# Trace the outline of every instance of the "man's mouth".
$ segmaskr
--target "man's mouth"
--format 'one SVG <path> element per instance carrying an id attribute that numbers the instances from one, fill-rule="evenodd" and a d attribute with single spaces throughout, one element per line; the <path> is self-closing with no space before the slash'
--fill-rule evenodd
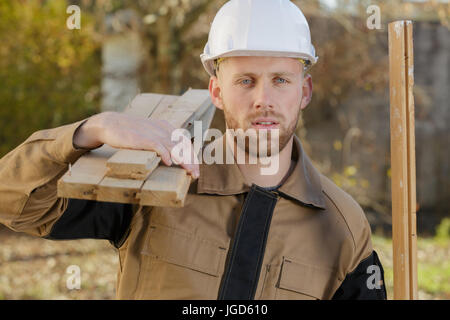
<path id="1" fill-rule="evenodd" d="M 279 127 L 279 122 L 273 119 L 263 118 L 259 118 L 261 119 L 257 119 L 254 121 L 252 121 L 252 128 L 259 129 L 274 129 Z"/>

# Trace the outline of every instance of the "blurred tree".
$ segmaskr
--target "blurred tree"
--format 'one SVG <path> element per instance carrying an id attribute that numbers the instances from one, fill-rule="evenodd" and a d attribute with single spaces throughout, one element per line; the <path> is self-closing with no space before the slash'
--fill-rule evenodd
<path id="1" fill-rule="evenodd" d="M 67 2 L 63 0 L 44 1 L 23 0 L 25 1 L 0 1 L 0 38 L 2 42 L 0 50 L 0 157 L 20 143 L 33 132 L 44 128 L 48 128 L 76 121 L 97 112 L 98 108 L 100 72 L 99 44 L 92 38 L 93 24 L 88 12 L 81 12 L 81 30 L 69 30 L 66 26 L 66 20 L 69 16 L 66 12 Z"/>
<path id="2" fill-rule="evenodd" d="M 206 87 L 208 78 L 202 67 L 199 57 L 207 40 L 210 23 L 215 13 L 226 1 L 222 0 L 215 1 L 205 0 L 156 0 L 148 1 L 142 0 L 138 1 L 124 0 L 105 0 L 95 3 L 87 1 L 98 15 L 112 15 L 126 9 L 133 9 L 137 14 L 139 20 L 135 23 L 128 22 L 130 28 L 134 28 L 138 25 L 143 38 L 146 54 L 141 72 L 141 81 L 142 91 L 149 92 L 180 94 L 190 87 Z M 119 29 L 124 28 L 120 25 Z"/>

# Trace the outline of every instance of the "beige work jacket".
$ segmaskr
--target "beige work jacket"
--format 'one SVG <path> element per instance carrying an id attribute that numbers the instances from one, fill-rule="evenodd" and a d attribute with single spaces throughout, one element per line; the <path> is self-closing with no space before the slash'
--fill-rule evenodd
<path id="1" fill-rule="evenodd" d="M 117 281 L 117 297 L 121 299 L 215 299 L 219 298 L 268 299 L 332 299 L 345 280 L 355 274 L 356 268 L 373 255 L 370 226 L 360 206 L 345 192 L 316 170 L 303 150 L 299 140 L 295 135 L 292 158 L 296 165 L 287 179 L 274 193 L 246 184 L 236 164 L 200 164 L 200 178 L 192 183 L 183 208 L 127 206 L 129 219 L 120 218 L 127 226 L 114 227 L 119 234 L 114 237 L 120 260 Z M 23 143 L 0 160 L 0 222 L 13 230 L 51 239 L 56 238 L 88 216 L 97 214 L 87 206 L 77 214 L 75 209 L 70 214 L 80 216 L 58 226 L 58 221 L 68 213 L 72 200 L 57 197 L 56 181 L 68 170 L 68 164 L 73 163 L 88 150 L 75 149 L 72 136 L 82 121 L 66 126 L 35 132 Z M 101 227 L 108 223 L 100 222 L 116 216 L 113 209 L 101 219 L 93 221 Z M 79 230 L 90 229 L 89 223 L 80 223 Z M 213 141 L 227 147 L 223 137 Z M 362 287 L 367 278 L 358 280 Z M 265 222 L 260 224 L 259 214 Z M 117 204 L 109 204 L 112 208 Z"/>

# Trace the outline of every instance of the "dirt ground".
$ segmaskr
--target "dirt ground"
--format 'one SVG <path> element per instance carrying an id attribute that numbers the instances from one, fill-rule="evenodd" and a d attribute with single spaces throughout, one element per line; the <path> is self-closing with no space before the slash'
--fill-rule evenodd
<path id="1" fill-rule="evenodd" d="M 88 240 L 52 241 L 13 232 L 0 225 L 0 299 L 114 299 L 115 293 L 116 272 L 118 265 L 118 257 L 115 249 L 107 240 Z M 80 271 L 81 289 L 67 289 L 67 282 L 69 279 L 69 285 L 76 283 L 70 281 L 74 274 L 69 267 L 73 265 L 78 266 Z"/>

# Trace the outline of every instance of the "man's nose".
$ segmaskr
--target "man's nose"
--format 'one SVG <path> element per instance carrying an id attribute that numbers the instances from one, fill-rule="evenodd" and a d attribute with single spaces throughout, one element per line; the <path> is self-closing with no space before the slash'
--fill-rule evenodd
<path id="1" fill-rule="evenodd" d="M 266 81 L 260 81 L 257 85 L 256 87 L 254 101 L 254 107 L 257 109 L 269 109 L 273 108 L 273 106 L 272 99 L 273 95 L 271 92 L 272 89 L 270 84 Z"/>

